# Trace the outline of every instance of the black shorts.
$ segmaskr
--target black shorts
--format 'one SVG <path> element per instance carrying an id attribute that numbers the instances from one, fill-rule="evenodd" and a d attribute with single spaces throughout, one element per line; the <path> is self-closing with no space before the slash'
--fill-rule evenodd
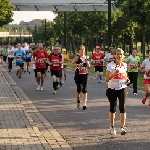
<path id="1" fill-rule="evenodd" d="M 99 71 L 97 72 L 103 72 L 103 66 L 95 66 L 95 72 Z"/>
<path id="2" fill-rule="evenodd" d="M 62 77 L 62 69 L 58 72 L 61 72 L 59 74 L 61 79 Z"/>
<path id="3" fill-rule="evenodd" d="M 0 56 L 3 56 L 3 54 L 0 54 Z"/>
<path id="4" fill-rule="evenodd" d="M 38 70 L 34 69 L 35 77 L 37 77 L 37 71 Z"/>
<path id="5" fill-rule="evenodd" d="M 47 69 L 44 68 L 36 68 L 36 72 L 38 73 L 39 71 L 41 74 L 45 74 L 45 70 Z"/>
<path id="6" fill-rule="evenodd" d="M 7 56 L 3 56 L 3 61 L 6 62 L 7 58 Z"/>
<path id="7" fill-rule="evenodd" d="M 49 64 L 47 62 L 46 65 L 46 69 L 48 69 Z"/>
<path id="8" fill-rule="evenodd" d="M 26 59 L 25 62 L 31 62 L 31 59 Z"/>
<path id="9" fill-rule="evenodd" d="M 67 65 L 63 65 L 63 68 L 67 68 Z"/>
<path id="10" fill-rule="evenodd" d="M 61 70 L 57 71 L 51 69 L 51 76 L 57 76 L 55 77 L 60 78 L 60 71 Z"/>

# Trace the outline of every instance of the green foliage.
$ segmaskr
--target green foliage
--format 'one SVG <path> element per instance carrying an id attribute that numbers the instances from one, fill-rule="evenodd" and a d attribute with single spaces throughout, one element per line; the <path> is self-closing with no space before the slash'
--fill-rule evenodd
<path id="1" fill-rule="evenodd" d="M 0 27 L 2 27 L 4 25 L 9 23 L 13 21 L 12 16 L 13 18 L 13 14 L 12 10 L 13 6 L 10 2 L 9 0 L 0 0 Z"/>

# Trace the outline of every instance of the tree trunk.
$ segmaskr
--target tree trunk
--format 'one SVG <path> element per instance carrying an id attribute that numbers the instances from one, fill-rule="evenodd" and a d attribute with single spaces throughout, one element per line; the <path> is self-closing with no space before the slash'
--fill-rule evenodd
<path id="1" fill-rule="evenodd" d="M 145 57 L 145 26 L 143 26 L 142 33 L 143 31 L 143 36 L 142 47 L 143 59 L 144 61 Z"/>

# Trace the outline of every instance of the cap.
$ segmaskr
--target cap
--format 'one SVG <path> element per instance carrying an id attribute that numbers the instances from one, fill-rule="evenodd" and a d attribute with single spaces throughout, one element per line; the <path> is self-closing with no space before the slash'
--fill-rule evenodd
<path id="1" fill-rule="evenodd" d="M 100 49 L 100 46 L 96 46 L 96 49 Z"/>
<path id="2" fill-rule="evenodd" d="M 62 52 L 66 52 L 66 49 L 64 48 L 63 47 Z"/>

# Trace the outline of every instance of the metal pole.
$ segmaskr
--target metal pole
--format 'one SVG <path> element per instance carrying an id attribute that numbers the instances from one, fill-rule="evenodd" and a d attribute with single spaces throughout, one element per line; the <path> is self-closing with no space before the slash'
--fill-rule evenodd
<path id="1" fill-rule="evenodd" d="M 64 48 L 68 47 L 67 46 L 67 45 L 66 42 L 67 44 L 66 39 L 66 25 L 67 21 L 66 16 L 66 12 L 64 12 Z"/>
<path id="2" fill-rule="evenodd" d="M 35 25 L 35 47 L 37 44 L 37 25 Z"/>
<path id="3" fill-rule="evenodd" d="M 29 28 L 29 40 L 28 44 L 30 45 L 30 25 Z"/>
<path id="4" fill-rule="evenodd" d="M 46 35 L 47 37 L 46 30 L 46 18 L 45 20 L 45 29 L 44 27 L 45 34 L 44 34 L 45 46 L 47 44 L 46 41 Z"/>
<path id="5" fill-rule="evenodd" d="M 111 32 L 111 0 L 108 0 L 108 45 L 110 48 L 111 44 L 111 35 L 112 37 Z"/>

